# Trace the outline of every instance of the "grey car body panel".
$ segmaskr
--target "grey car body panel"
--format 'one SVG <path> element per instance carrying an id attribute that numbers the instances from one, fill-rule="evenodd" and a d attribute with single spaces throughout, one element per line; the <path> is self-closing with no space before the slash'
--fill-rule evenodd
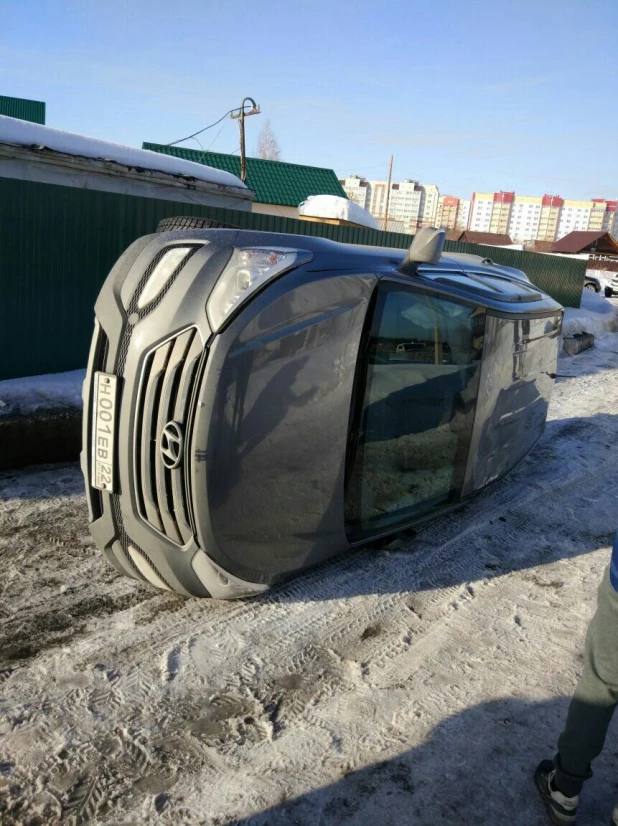
<path id="1" fill-rule="evenodd" d="M 263 583 L 333 556 L 348 547 L 343 517 L 344 475 L 348 425 L 357 354 L 370 298 L 378 277 L 374 274 L 342 273 L 308 279 L 301 269 L 270 285 L 212 344 L 199 395 L 200 399 L 193 430 L 192 473 L 197 531 L 201 546 L 226 569 L 243 578 Z"/>
<path id="2" fill-rule="evenodd" d="M 249 231 L 190 229 L 161 233 L 139 239 L 123 254 L 108 277 L 95 306 L 97 322 L 84 390 L 84 448 L 82 466 L 87 484 L 93 538 L 117 569 L 137 578 L 160 582 L 185 595 L 243 596 L 340 553 L 349 546 L 344 520 L 345 470 L 348 431 L 358 364 L 377 284 L 384 278 L 448 298 L 486 307 L 496 341 L 484 355 L 481 391 L 495 364 L 514 346 L 515 328 L 519 320 L 559 316 L 563 308 L 531 286 L 524 273 L 486 263 L 483 257 L 444 255 L 436 267 L 420 267 L 416 277 L 396 272 L 406 251 L 338 244 L 327 239 Z M 200 337 L 203 351 L 185 427 L 184 461 L 192 514 L 192 538 L 181 546 L 144 519 L 136 493 L 136 419 L 141 382 L 150 356 L 170 338 L 190 330 Z M 490 394 L 479 403 L 462 497 L 470 495 L 508 471 L 534 443 L 496 418 L 500 404 L 533 400 L 535 441 L 542 429 L 557 339 L 548 347 L 523 347 L 518 363 L 523 372 L 510 396 Z M 217 336 L 212 334 L 206 312 L 207 300 L 235 247 L 283 247 L 309 250 L 313 260 L 272 280 L 236 309 Z M 119 376 L 116 489 L 113 495 L 90 488 L 92 376 L 97 369 Z M 143 310 L 135 311 L 150 268 L 166 248 L 186 245 L 193 251 L 159 297 Z M 487 443 L 486 430 L 497 426 L 501 436 Z"/>
<path id="3" fill-rule="evenodd" d="M 555 323 L 551 317 L 510 319 L 488 315 L 479 389 L 465 481 L 461 496 L 468 496 L 505 476 L 526 456 L 543 433 L 551 392 L 560 339 L 560 323 Z"/>

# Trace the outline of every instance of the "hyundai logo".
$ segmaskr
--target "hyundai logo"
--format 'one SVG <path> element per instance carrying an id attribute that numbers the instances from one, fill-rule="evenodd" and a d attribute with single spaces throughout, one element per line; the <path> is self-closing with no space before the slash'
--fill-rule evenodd
<path id="1" fill-rule="evenodd" d="M 164 427 L 161 434 L 160 447 L 163 462 L 166 467 L 171 470 L 176 468 L 181 464 L 183 456 L 183 447 L 184 439 L 181 425 L 174 421 L 170 421 Z"/>

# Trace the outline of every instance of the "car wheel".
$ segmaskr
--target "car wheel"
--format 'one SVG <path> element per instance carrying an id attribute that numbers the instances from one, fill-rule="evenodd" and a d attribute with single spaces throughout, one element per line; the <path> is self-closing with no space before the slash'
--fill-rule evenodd
<path id="1" fill-rule="evenodd" d="M 176 216 L 160 220 L 156 232 L 164 232 L 174 230 L 194 229 L 227 228 L 239 229 L 237 225 L 206 218 L 187 216 Z"/>
<path id="2" fill-rule="evenodd" d="M 604 291 L 607 298 L 612 297 L 614 294 L 614 290 L 611 286 L 606 286 Z"/>
<path id="3" fill-rule="evenodd" d="M 598 292 L 598 290 L 596 286 L 592 283 L 586 283 L 585 286 L 586 289 L 596 292 Z"/>

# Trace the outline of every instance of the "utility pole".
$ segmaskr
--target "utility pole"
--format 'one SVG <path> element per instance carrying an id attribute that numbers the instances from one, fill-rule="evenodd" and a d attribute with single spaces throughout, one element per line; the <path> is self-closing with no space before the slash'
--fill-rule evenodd
<path id="1" fill-rule="evenodd" d="M 245 97 L 243 100 L 239 109 L 233 111 L 230 116 L 233 119 L 239 119 L 240 142 L 241 162 L 241 173 L 240 177 L 244 184 L 246 178 L 246 160 L 245 137 L 245 117 L 252 115 L 260 114 L 260 108 L 251 97 Z M 248 101 L 251 105 L 251 109 L 247 111 L 245 108 Z"/>
<path id="2" fill-rule="evenodd" d="M 386 198 L 386 206 L 384 222 L 384 231 L 387 231 L 388 227 L 388 217 L 390 200 L 391 182 L 392 171 L 393 161 L 393 155 L 391 155 L 390 160 L 388 176 L 388 180 Z"/>

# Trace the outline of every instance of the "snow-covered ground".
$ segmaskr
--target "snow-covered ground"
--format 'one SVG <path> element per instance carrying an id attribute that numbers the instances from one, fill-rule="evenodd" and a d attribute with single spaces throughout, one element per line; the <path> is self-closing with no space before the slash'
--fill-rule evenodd
<path id="1" fill-rule="evenodd" d="M 578 309 L 566 308 L 563 324 L 563 336 L 572 336 L 583 332 L 592 333 L 596 338 L 618 330 L 618 301 L 614 299 L 607 299 L 603 296 L 586 289 L 582 293 L 581 307 Z"/>
<path id="2" fill-rule="evenodd" d="M 545 437 L 516 473 L 460 511 L 424 527 L 405 550 L 353 553 L 258 599 L 233 603 L 189 600 L 152 590 L 118 575 L 95 549 L 86 529 L 87 511 L 78 467 L 72 465 L 0 474 L 0 821 L 4 826 L 59 823 L 282 826 L 436 826 L 441 823 L 540 826 L 548 822 L 530 778 L 538 759 L 552 755 L 581 666 L 584 636 L 618 519 L 618 335 L 607 335 L 582 355 L 561 361 Z M 580 826 L 604 824 L 618 795 L 618 752 L 615 727 L 582 800 Z"/>
<path id="3" fill-rule="evenodd" d="M 19 414 L 27 415 L 41 409 L 65 408 L 82 407 L 82 386 L 85 376 L 85 370 L 75 370 L 68 372 L 4 380 L 0 382 L 0 418 L 4 415 Z"/>

